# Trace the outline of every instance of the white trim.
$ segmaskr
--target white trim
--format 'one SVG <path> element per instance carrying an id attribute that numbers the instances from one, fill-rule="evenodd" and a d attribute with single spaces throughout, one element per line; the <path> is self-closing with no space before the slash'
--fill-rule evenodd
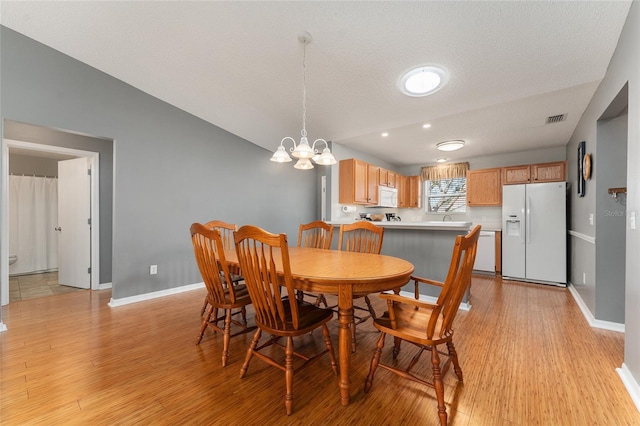
<path id="1" fill-rule="evenodd" d="M 8 139 L 2 139 L 2 146 L 3 157 L 1 173 L 2 183 L 0 190 L 0 198 L 2 202 L 2 220 L 0 224 L 0 270 L 8 272 L 0 274 L 0 304 L 5 305 L 9 303 L 8 257 L 9 244 L 8 237 L 8 180 L 9 172 L 8 168 L 9 147 L 38 151 L 62 154 L 88 158 L 91 170 L 91 213 L 92 217 L 91 234 L 91 290 L 99 290 L 100 264 L 100 245 L 99 232 L 100 228 L 99 217 L 99 153 L 50 145 L 46 145 Z"/>
<path id="2" fill-rule="evenodd" d="M 419 300 L 424 301 L 428 303 L 435 304 L 437 301 L 437 297 L 424 295 L 425 294 L 419 294 Z M 409 298 L 414 299 L 415 297 L 414 293 L 406 291 L 400 291 L 401 296 Z M 469 311 L 472 305 L 468 303 L 462 302 L 459 308 L 460 310 Z"/>
<path id="3" fill-rule="evenodd" d="M 625 324 L 622 324 L 613 322 L 598 320 L 595 318 L 571 282 L 569 282 L 567 287 L 577 304 L 586 320 L 592 328 L 596 328 L 625 333 Z"/>
<path id="4" fill-rule="evenodd" d="M 7 330 L 7 329 L 6 325 L 2 322 L 0 320 L 0 332 L 8 331 Z"/>
<path id="5" fill-rule="evenodd" d="M 198 289 L 205 287 L 204 282 L 192 284 L 183 286 L 144 294 L 117 299 L 110 298 L 112 299 L 108 304 L 111 308 L 149 300 L 166 296 L 181 293 Z"/>
<path id="6" fill-rule="evenodd" d="M 616 369 L 624 385 L 636 406 L 639 412 L 640 410 L 640 386 L 631 373 L 631 372 L 624 362 L 621 367 Z"/>
<path id="7" fill-rule="evenodd" d="M 110 282 L 106 283 L 100 283 L 98 286 L 98 290 L 102 290 L 111 289 L 112 287 L 112 283 Z"/>
<path id="8" fill-rule="evenodd" d="M 595 237 L 589 236 L 569 229 L 568 234 L 574 237 L 585 241 L 592 244 L 595 244 Z"/>

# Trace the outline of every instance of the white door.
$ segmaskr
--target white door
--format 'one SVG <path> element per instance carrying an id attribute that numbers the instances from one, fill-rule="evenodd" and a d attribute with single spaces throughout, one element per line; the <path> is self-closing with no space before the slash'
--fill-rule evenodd
<path id="1" fill-rule="evenodd" d="M 58 265 L 58 279 L 60 284 L 86 289 L 90 288 L 91 245 L 90 240 L 90 177 L 88 173 L 88 158 L 78 158 L 58 162 Z"/>
<path id="2" fill-rule="evenodd" d="M 527 242 L 526 253 L 526 278 L 530 280 L 566 284 L 566 185 L 563 181 L 555 183 L 541 183 L 527 185 L 526 193 L 527 201 L 526 238 Z"/>

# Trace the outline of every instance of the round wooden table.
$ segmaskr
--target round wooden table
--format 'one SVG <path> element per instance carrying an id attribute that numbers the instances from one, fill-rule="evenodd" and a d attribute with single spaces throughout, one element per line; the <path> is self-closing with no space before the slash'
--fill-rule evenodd
<path id="1" fill-rule="evenodd" d="M 339 343 L 340 389 L 342 405 L 349 405 L 350 389 L 349 375 L 352 345 L 350 328 L 353 316 L 353 296 L 367 294 L 396 289 L 407 283 L 415 267 L 408 261 L 390 256 L 298 247 L 289 247 L 290 266 L 295 289 L 319 293 L 338 295 L 339 323 Z M 234 251 L 225 252 L 226 261 L 232 266 L 238 267 L 237 258 Z"/>

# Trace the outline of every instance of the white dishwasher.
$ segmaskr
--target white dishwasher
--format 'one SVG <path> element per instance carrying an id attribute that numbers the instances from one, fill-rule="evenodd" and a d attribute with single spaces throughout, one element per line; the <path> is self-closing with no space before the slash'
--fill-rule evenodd
<path id="1" fill-rule="evenodd" d="M 481 231 L 479 236 L 475 262 L 474 265 L 474 270 L 477 271 L 487 272 L 495 274 L 495 231 Z"/>

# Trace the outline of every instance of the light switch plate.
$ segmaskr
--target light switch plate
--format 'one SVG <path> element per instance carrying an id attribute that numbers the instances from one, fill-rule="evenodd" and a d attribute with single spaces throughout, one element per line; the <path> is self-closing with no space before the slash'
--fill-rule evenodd
<path id="1" fill-rule="evenodd" d="M 590 213 L 589 216 L 589 223 L 590 225 L 594 225 L 594 217 L 593 213 Z"/>
<path id="2" fill-rule="evenodd" d="M 630 220 L 629 218 L 630 224 L 630 228 L 633 230 L 637 229 L 636 228 L 636 212 L 634 211 L 633 210 L 630 214 Z"/>

